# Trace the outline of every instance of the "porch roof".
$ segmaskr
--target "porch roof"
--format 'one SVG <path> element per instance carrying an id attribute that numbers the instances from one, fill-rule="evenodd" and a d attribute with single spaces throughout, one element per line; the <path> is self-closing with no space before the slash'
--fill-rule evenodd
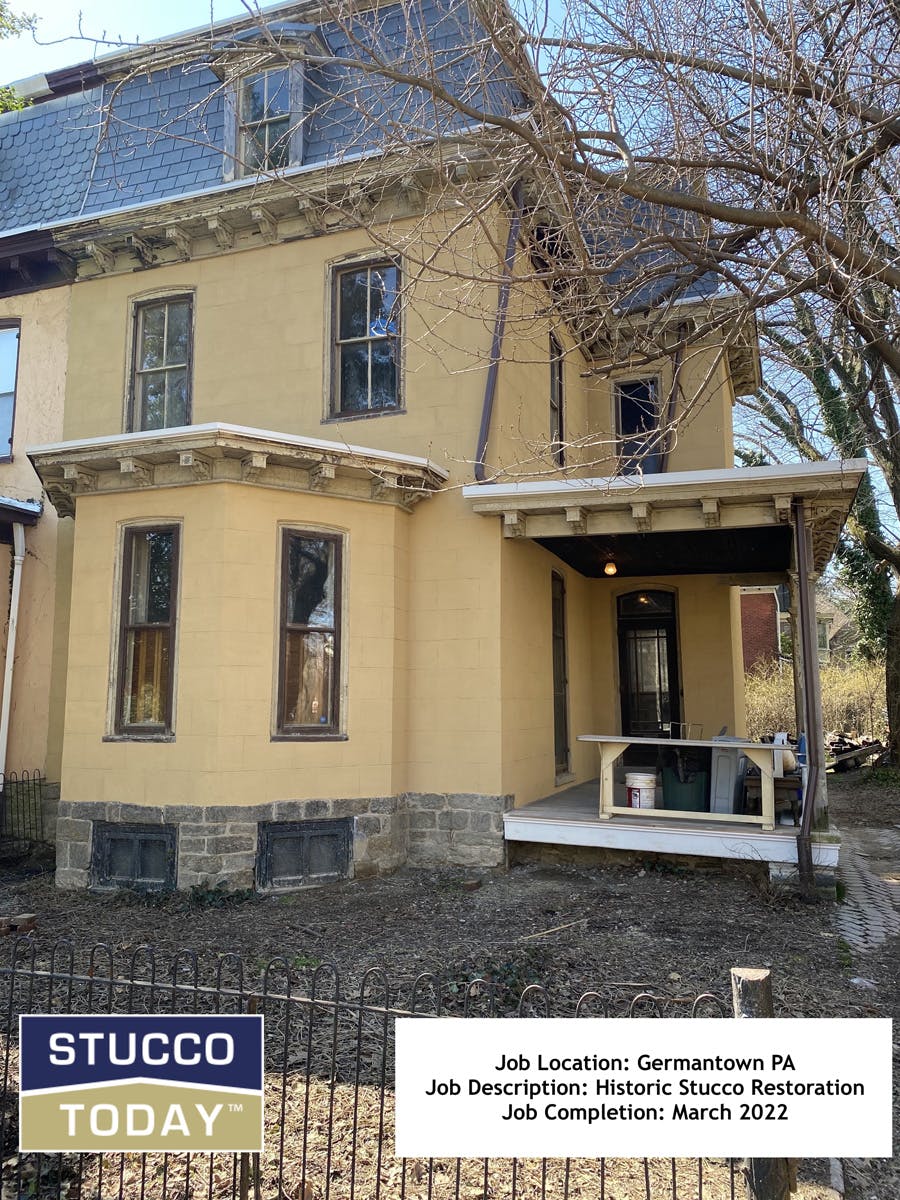
<path id="1" fill-rule="evenodd" d="M 503 517 L 504 536 L 533 538 L 587 576 L 601 576 L 605 562 L 615 561 L 618 575 L 783 572 L 790 566 L 792 540 L 791 511 L 794 499 L 803 499 L 812 541 L 814 570 L 821 571 L 831 556 L 868 463 L 863 459 L 599 478 L 572 477 L 541 481 L 468 485 L 462 490 L 477 514 Z"/>

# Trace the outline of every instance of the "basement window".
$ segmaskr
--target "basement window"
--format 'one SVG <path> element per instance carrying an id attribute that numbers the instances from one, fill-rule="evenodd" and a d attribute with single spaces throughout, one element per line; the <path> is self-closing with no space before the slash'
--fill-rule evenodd
<path id="1" fill-rule="evenodd" d="M 176 865 L 176 829 L 174 825 L 159 825 L 95 822 L 93 827 L 92 880 L 95 886 L 109 888 L 129 887 L 141 890 L 169 890 L 175 887 Z"/>
<path id="2" fill-rule="evenodd" d="M 349 818 L 316 821 L 261 823 L 259 829 L 257 868 L 257 881 L 259 889 L 293 889 L 320 885 L 349 877 L 351 830 Z"/>

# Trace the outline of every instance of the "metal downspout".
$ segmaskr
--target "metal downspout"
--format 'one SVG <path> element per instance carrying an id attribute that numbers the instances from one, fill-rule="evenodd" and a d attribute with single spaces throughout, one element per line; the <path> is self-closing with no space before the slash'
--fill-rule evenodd
<path id="1" fill-rule="evenodd" d="M 10 598 L 9 628 L 8 632 L 2 694 L 2 710 L 0 710 L 0 767 L 3 771 L 0 775 L 0 793 L 2 793 L 6 776 L 6 759 L 8 742 L 18 614 L 20 600 L 22 568 L 25 556 L 25 542 L 24 525 L 20 523 L 13 523 L 13 574 Z"/>
<path id="2" fill-rule="evenodd" d="M 491 346 L 489 365 L 485 385 L 482 413 L 474 466 L 474 478 L 477 483 L 485 482 L 486 465 L 485 461 L 495 395 L 498 372 L 507 315 L 511 281 L 524 204 L 524 187 L 521 180 L 513 185 L 511 193 L 513 212 L 510 222 L 504 259 L 504 275 L 499 288 L 497 309 Z"/>
<path id="3" fill-rule="evenodd" d="M 677 332 L 679 342 L 675 356 L 672 381 L 666 408 L 665 428 L 660 468 L 663 472 L 667 470 L 674 436 L 674 426 L 675 412 L 684 352 L 683 340 L 687 333 L 687 326 L 679 325 Z"/>
<path id="4" fill-rule="evenodd" d="M 818 783 L 823 763 L 823 750 L 820 737 L 817 698 L 818 665 L 816 648 L 813 642 L 814 614 L 814 601 L 809 576 L 809 544 L 805 518 L 805 505 L 804 500 L 795 498 L 792 505 L 796 548 L 801 651 L 804 675 L 804 700 L 808 772 L 806 791 L 804 797 L 800 831 L 797 837 L 798 867 L 801 885 L 804 891 L 811 895 L 815 888 L 811 841 L 811 833 Z"/>

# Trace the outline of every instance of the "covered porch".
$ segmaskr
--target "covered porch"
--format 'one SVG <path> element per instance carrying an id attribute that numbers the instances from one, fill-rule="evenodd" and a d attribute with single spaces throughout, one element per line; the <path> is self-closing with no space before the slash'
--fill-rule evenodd
<path id="1" fill-rule="evenodd" d="M 577 478 L 466 487 L 463 492 L 477 514 L 501 520 L 508 567 L 523 595 L 526 563 L 537 593 L 541 560 L 554 581 L 546 616 L 553 619 L 553 687 L 546 689 L 546 713 L 552 716 L 556 787 L 535 791 L 511 754 L 508 766 L 516 805 L 503 818 L 506 840 L 714 857 L 827 868 L 837 864 L 837 838 L 827 830 L 813 585 L 830 558 L 866 467 L 864 460 L 738 469 L 722 469 L 612 478 Z M 775 821 L 781 765 L 772 745 L 746 742 L 742 673 L 733 650 L 740 638 L 739 587 L 786 582 L 792 602 L 797 735 L 804 735 L 806 752 L 789 826 Z M 706 775 L 696 802 L 631 808 L 624 796 L 624 770 L 655 772 L 660 789 L 672 771 L 671 755 L 689 751 L 713 755 L 692 772 Z M 713 777 L 718 735 L 727 734 L 734 755 L 755 779 L 757 806 L 717 802 Z M 503 613 L 511 644 L 524 602 L 512 597 Z"/>

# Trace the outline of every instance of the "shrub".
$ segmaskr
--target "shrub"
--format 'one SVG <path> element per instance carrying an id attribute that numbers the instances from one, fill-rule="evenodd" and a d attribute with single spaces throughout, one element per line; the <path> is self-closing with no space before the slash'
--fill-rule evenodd
<path id="1" fill-rule="evenodd" d="M 861 663 L 835 660 L 822 665 L 820 673 L 824 729 L 826 733 L 841 732 L 886 740 L 888 733 L 885 697 L 885 668 L 883 663 Z M 758 665 L 745 676 L 748 734 L 753 740 L 783 729 L 796 736 L 793 674 L 790 665 L 769 661 Z"/>

